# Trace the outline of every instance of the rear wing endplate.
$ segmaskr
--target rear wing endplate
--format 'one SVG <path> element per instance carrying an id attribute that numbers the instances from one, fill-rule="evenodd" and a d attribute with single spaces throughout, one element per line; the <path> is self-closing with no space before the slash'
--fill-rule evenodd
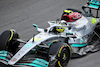
<path id="1" fill-rule="evenodd" d="M 92 0 L 88 0 L 87 4 L 83 6 L 82 7 L 83 11 L 86 13 L 91 13 L 91 9 L 97 10 L 96 13 L 96 18 L 98 18 L 98 12 L 100 9 L 100 1 Z M 85 8 L 89 8 L 89 12 L 86 11 Z"/>

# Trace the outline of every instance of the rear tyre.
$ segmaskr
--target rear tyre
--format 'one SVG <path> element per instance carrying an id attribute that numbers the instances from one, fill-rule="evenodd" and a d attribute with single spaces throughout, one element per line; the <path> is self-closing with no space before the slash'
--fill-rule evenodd
<path id="1" fill-rule="evenodd" d="M 70 59 L 71 55 L 71 50 L 69 45 L 65 44 L 64 44 L 61 42 L 56 42 L 52 44 L 49 49 L 49 55 L 55 55 L 56 53 L 56 58 L 57 60 L 55 66 L 56 67 L 66 67 Z"/>
<path id="2" fill-rule="evenodd" d="M 18 47 L 20 43 L 15 40 L 20 38 L 18 34 L 15 30 L 11 29 L 13 30 L 7 30 L 3 32 L 0 36 L 0 50 L 4 50 L 9 51 L 9 52 L 14 53 Z"/>

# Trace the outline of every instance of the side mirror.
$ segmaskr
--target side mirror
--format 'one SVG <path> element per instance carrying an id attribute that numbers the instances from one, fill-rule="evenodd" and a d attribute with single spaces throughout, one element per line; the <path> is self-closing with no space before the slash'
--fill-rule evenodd
<path id="1" fill-rule="evenodd" d="M 37 30 L 39 32 L 44 32 L 44 29 L 40 28 L 38 28 L 38 25 L 34 24 L 33 25 Z"/>
<path id="2" fill-rule="evenodd" d="M 32 25 L 37 29 L 38 29 L 38 25 L 34 24 Z"/>

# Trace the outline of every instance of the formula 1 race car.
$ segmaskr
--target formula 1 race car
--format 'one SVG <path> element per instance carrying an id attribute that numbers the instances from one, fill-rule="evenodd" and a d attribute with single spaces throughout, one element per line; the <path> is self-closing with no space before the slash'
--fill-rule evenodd
<path id="1" fill-rule="evenodd" d="M 61 35 L 54 34 L 54 32 L 52 32 L 53 28 L 60 25 L 57 24 L 52 26 L 51 26 L 48 28 L 44 30 L 37 27 L 37 25 L 33 24 L 40 33 L 34 36 L 27 42 L 24 41 L 18 38 L 20 38 L 18 34 L 17 32 L 16 34 L 16 31 L 12 29 L 13 30 L 8 30 L 3 32 L 0 37 L 0 50 L 3 50 L 1 51 L 0 52 L 0 62 L 5 63 L 3 64 L 9 65 L 21 67 L 21 66 L 24 67 L 31 67 L 29 66 L 38 67 L 45 67 L 52 66 L 50 67 L 54 66 L 55 67 L 66 66 L 71 56 L 71 50 L 70 46 L 66 43 L 64 42 L 65 40 L 65 36 Z M 22 48 L 18 49 L 17 49 L 20 43 L 25 43 L 25 44 Z"/>
<path id="2" fill-rule="evenodd" d="M 46 28 L 47 29 L 38 28 L 38 25 L 34 24 L 33 25 L 37 30 L 39 32 L 37 35 L 33 35 L 33 36 L 30 40 L 26 41 L 22 40 L 17 32 L 13 29 L 4 31 L 0 36 L 0 62 L 3 63 L 8 66 L 25 67 L 66 67 L 71 57 L 80 57 L 85 55 L 89 52 L 95 52 L 100 50 L 100 30 L 100 18 L 98 17 L 98 13 L 99 7 L 96 7 L 100 5 L 100 2 L 96 1 L 95 3 L 94 0 L 90 0 L 92 1 L 88 1 L 87 5 L 83 6 L 82 9 L 83 9 L 85 13 L 84 15 L 81 11 L 74 9 L 69 9 L 71 8 L 64 10 L 64 11 L 62 15 L 61 20 L 53 21 L 48 21 L 50 27 Z M 92 9 L 95 10 L 97 10 L 97 15 L 95 16 L 93 16 Z M 26 45 L 20 47 L 20 45 L 21 43 Z"/>

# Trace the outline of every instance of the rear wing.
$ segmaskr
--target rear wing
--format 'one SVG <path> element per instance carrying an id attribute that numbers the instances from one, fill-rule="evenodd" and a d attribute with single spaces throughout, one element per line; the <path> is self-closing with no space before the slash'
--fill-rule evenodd
<path id="1" fill-rule="evenodd" d="M 92 10 L 91 9 L 97 10 L 96 11 L 96 16 L 94 17 L 98 18 L 98 12 L 100 9 L 100 1 L 92 0 L 88 0 L 87 4 L 83 6 L 82 7 L 83 11 L 88 14 L 91 14 Z M 87 12 L 86 9 L 86 8 L 89 8 Z"/>

